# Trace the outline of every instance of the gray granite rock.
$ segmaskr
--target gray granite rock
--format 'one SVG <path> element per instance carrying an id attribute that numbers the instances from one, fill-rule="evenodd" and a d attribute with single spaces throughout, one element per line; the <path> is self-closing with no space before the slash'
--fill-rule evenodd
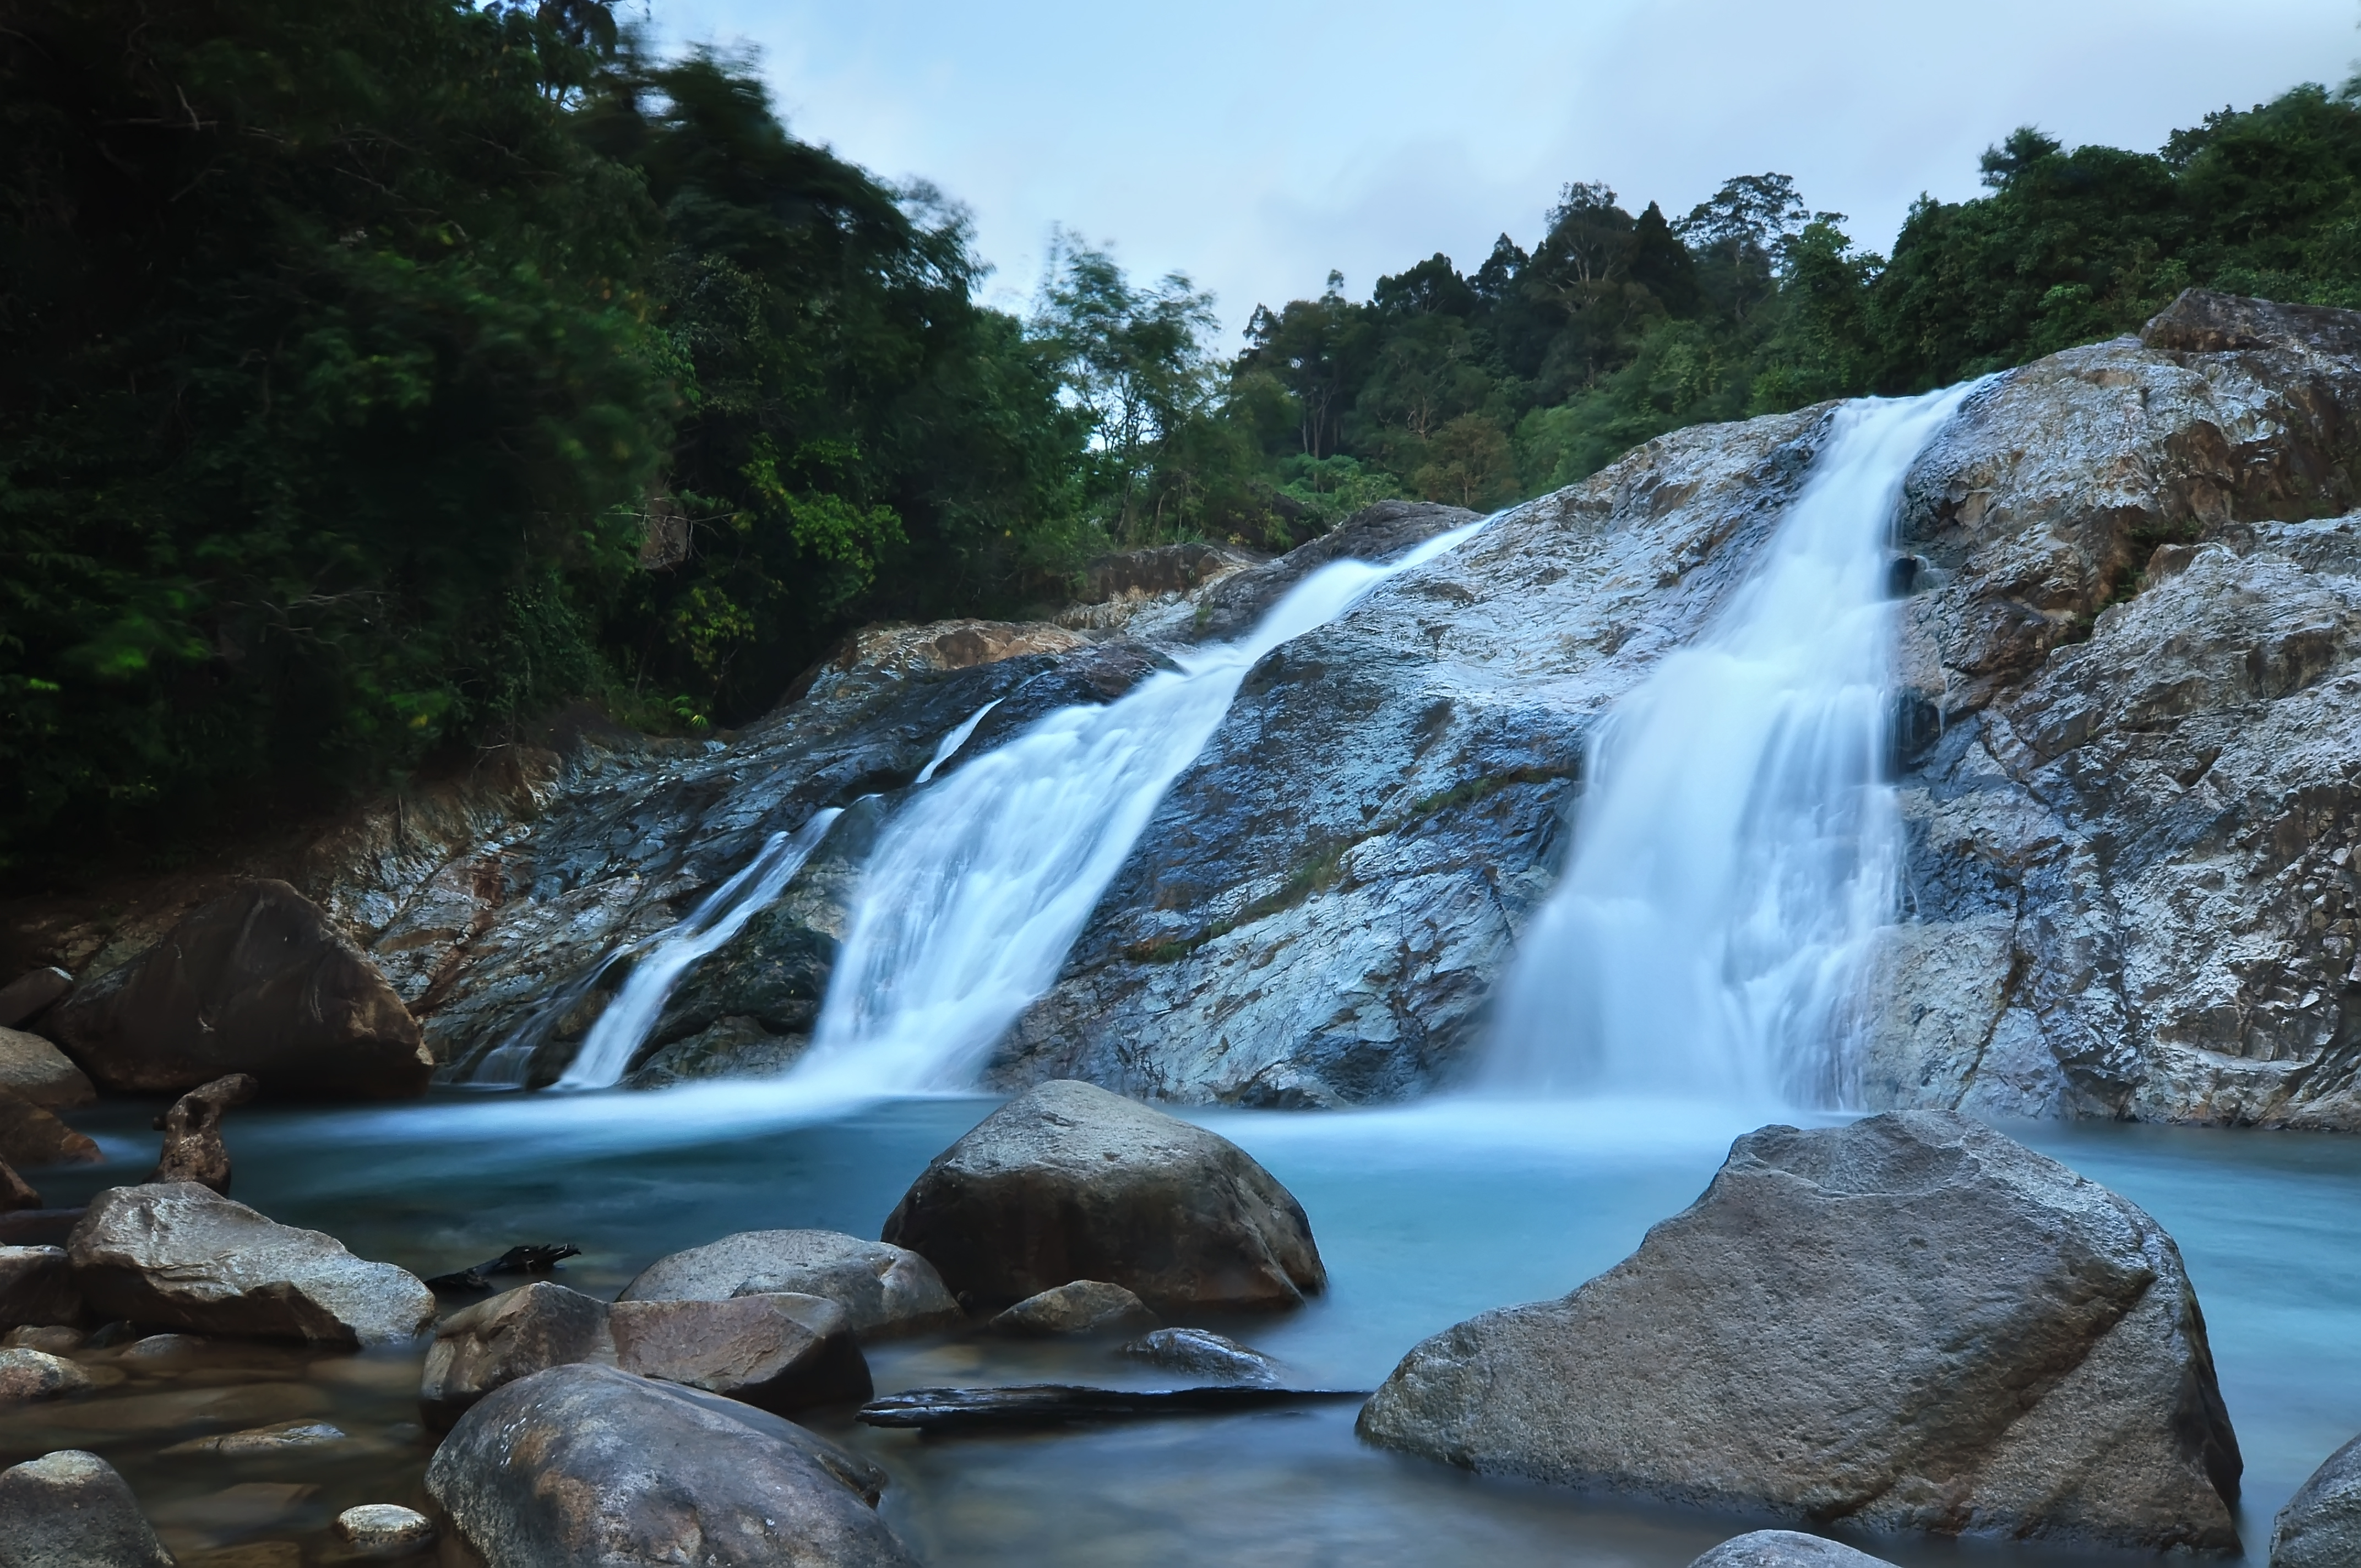
<path id="1" fill-rule="evenodd" d="M 1769 1530 L 1755 1531 L 1728 1540 L 1695 1559 L 1689 1568 L 1894 1568 L 1890 1563 L 1827 1538 L 1789 1530 Z"/>
<path id="2" fill-rule="evenodd" d="M 100 1456 L 78 1450 L 60 1450 L 0 1471 L 0 1568 L 172 1568 L 173 1559 L 159 1543 L 125 1480 Z"/>
<path id="3" fill-rule="evenodd" d="M 75 1281 L 92 1310 L 104 1316 L 208 1334 L 301 1340 L 329 1344 L 370 1345 L 407 1341 L 424 1330 L 436 1311 L 434 1296 L 418 1278 L 391 1265 L 358 1260 L 332 1236 L 276 1223 L 254 1210 L 191 1182 L 111 1189 L 97 1195 L 67 1243 Z"/>
<path id="4" fill-rule="evenodd" d="M 1894 1113 L 1817 1132 L 1772 1126 L 1741 1138 L 1703 1198 L 1652 1230 L 1635 1255 L 1562 1299 L 1487 1312 L 1414 1348 L 1363 1409 L 1358 1430 L 1368 1441 L 1479 1470 L 1686 1504 L 1874 1529 L 2083 1541 L 2140 1549 L 2235 1550 L 2239 1451 L 2220 1398 L 2197 1300 L 2171 1238 L 2132 1204 L 1984 1126 L 1947 1113 Z"/>
<path id="5" fill-rule="evenodd" d="M 824 1297 L 844 1309 L 852 1332 L 864 1341 L 939 1328 L 960 1321 L 962 1314 L 931 1263 L 909 1249 L 818 1229 L 744 1232 L 660 1259 L 632 1279 L 619 1295 L 618 1301 L 719 1300 L 738 1296 L 785 1292 Z"/>
<path id="6" fill-rule="evenodd" d="M 1137 1295 L 1124 1287 L 1096 1280 L 1074 1280 L 1025 1299 L 991 1318 L 988 1327 L 996 1333 L 1020 1337 L 1124 1332 L 1157 1326 L 1159 1321 Z"/>
<path id="7" fill-rule="evenodd" d="M 2320 1465 L 2277 1516 L 2271 1541 L 2268 1568 L 2346 1568 L 2361 1561 L 2361 1437 L 2345 1444 Z"/>
<path id="8" fill-rule="evenodd" d="M 79 1365 L 58 1355 L 29 1348 L 0 1349 L 0 1405 L 18 1405 L 51 1399 L 86 1391 L 93 1385 L 91 1377 Z"/>
<path id="9" fill-rule="evenodd" d="M 369 1557 L 404 1556 L 434 1545 L 437 1533 L 433 1521 L 412 1508 L 392 1504 L 367 1504 L 346 1509 L 337 1516 L 334 1527 L 338 1539 L 358 1554 Z"/>
<path id="10" fill-rule="evenodd" d="M 688 1386 L 775 1411 L 861 1402 L 873 1392 L 870 1371 L 842 1307 L 820 1296 L 763 1292 L 721 1300 L 619 1301 L 609 1314 L 618 1366 L 628 1372 Z"/>
<path id="11" fill-rule="evenodd" d="M 1190 1307 L 1266 1309 L 1291 1307 L 1325 1288 L 1326 1277 L 1302 1209 L 1290 1193 L 1246 1153 L 1220 1135 L 1086 1083 L 1066 1080 L 1039 1085 L 1002 1107 L 929 1164 L 888 1218 L 884 1239 L 925 1255 L 952 1291 L 984 1307 L 1001 1307 L 1075 1279 L 1103 1280 L 1126 1287 L 1159 1310 Z"/>
<path id="12" fill-rule="evenodd" d="M 467 1409 L 496 1387 L 555 1365 L 614 1359 L 608 1303 L 548 1281 L 540 1281 L 500 1294 L 465 1309 L 438 1324 L 423 1366 L 421 1391 L 422 1419 L 431 1430 L 447 1431 Z"/>
<path id="13" fill-rule="evenodd" d="M 467 1412 L 436 1451 L 427 1471 L 427 1487 L 469 1548 L 490 1568 L 575 1568 L 582 1563 L 695 1563 L 713 1568 L 906 1568 L 915 1562 L 872 1508 L 884 1477 L 875 1466 L 775 1416 L 742 1404 L 598 1365 L 552 1368 L 497 1389 Z"/>
<path id="14" fill-rule="evenodd" d="M 53 1111 L 94 1103 L 97 1091 L 85 1075 L 50 1042 L 38 1035 L 0 1026 L 0 1085 L 34 1105 Z"/>

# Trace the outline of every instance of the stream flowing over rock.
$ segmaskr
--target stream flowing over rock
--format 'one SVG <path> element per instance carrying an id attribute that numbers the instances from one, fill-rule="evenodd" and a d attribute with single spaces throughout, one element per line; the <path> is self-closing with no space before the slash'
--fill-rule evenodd
<path id="1" fill-rule="evenodd" d="M 2191 291 L 2135 336 L 2054 354 L 1982 386 L 1908 470 L 1892 565 L 1901 641 L 1894 759 L 1907 839 L 1897 917 L 1879 944 L 1861 1026 L 1837 1077 L 1859 1105 L 2361 1129 L 2361 315 Z M 1494 988 L 1555 872 L 1598 723 L 1671 652 L 1688 644 L 1746 579 L 1830 434 L 1825 407 L 1665 434 L 1581 484 L 1524 504 L 1256 664 L 1207 745 L 1167 792 L 1045 994 L 1011 1028 L 983 1069 L 991 1088 L 1076 1077 L 1137 1096 L 1280 1107 L 1406 1099 L 1471 1076 Z M 789 1068 L 807 1047 L 863 858 L 946 738 L 992 703 L 941 771 L 985 755 L 1063 703 L 1108 702 L 1198 641 L 1237 636 L 1290 585 L 1330 558 L 1388 558 L 1469 519 L 1456 509 L 1387 502 L 1276 562 L 1190 545 L 1102 563 L 1085 602 L 1044 623 L 865 628 L 756 725 L 708 743 L 644 740 L 577 714 L 541 738 L 241 861 L 239 874 L 284 878 L 381 970 L 445 1072 L 554 1082 L 645 944 L 752 859 L 770 837 L 844 809 L 782 895 L 679 981 L 627 1069 L 632 1086 Z M 218 886 L 193 876 L 0 911 L 0 972 L 59 964 L 78 988 L 42 1025 L 93 1013 Z"/>
<path id="2" fill-rule="evenodd" d="M 1977 1123 L 1953 1113 L 1910 1111 L 1816 1132 L 1774 1125 L 1742 1137 L 1702 1198 L 1654 1227 L 1632 1256 L 1560 1300 L 1491 1310 L 1415 1347 L 1364 1409 L 1358 1429 L 1367 1440 L 1474 1469 L 1689 1505 L 1874 1530 L 2078 1540 L 2136 1548 L 2235 1549 L 2240 1454 L 2218 1388 L 2196 1297 L 2171 1239 L 2133 1204 Z"/>

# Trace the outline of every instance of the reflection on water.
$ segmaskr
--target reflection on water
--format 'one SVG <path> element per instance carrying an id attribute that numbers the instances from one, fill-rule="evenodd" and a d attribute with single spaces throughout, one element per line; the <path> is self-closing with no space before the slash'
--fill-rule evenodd
<path id="1" fill-rule="evenodd" d="M 245 1111 L 228 1125 L 240 1200 L 425 1275 L 466 1266 L 522 1241 L 566 1241 L 585 1249 L 561 1278 L 608 1296 L 653 1257 L 741 1229 L 817 1225 L 870 1236 L 926 1161 L 992 1107 L 978 1098 L 919 1099 L 851 1109 L 750 1101 L 677 1092 L 492 1102 L 462 1094 L 389 1112 Z M 814 1421 L 875 1456 L 895 1476 L 886 1513 L 930 1564 L 1499 1563 L 1678 1565 L 1744 1522 L 1604 1505 L 1361 1448 L 1347 1407 L 1027 1437 L 939 1440 Z M 1629 1254 L 1647 1227 L 1695 1198 L 1741 1127 L 1688 1107 L 1437 1104 L 1407 1111 L 1339 1114 L 1198 1113 L 1266 1163 L 1305 1202 L 1332 1276 L 1331 1294 L 1291 1318 L 1203 1320 L 1274 1354 L 1308 1384 L 1369 1388 L 1418 1338 L 1488 1307 L 1562 1293 Z M 2206 1310 L 2223 1387 L 2247 1459 L 2246 1530 L 2258 1560 L 2275 1511 L 2319 1461 L 2361 1425 L 2361 1140 L 2291 1135 L 2038 1124 L 2010 1131 L 2144 1205 L 2179 1238 Z M 70 1442 L 115 1460 L 185 1549 L 257 1541 L 302 1541 L 310 1561 L 327 1562 L 326 1518 L 354 1500 L 412 1501 L 429 1449 L 414 1424 L 415 1353 L 339 1358 L 242 1349 L 229 1364 L 167 1369 L 71 1404 L 13 1413 L 0 1437 L 7 1461 Z M 883 1345 L 873 1357 L 879 1388 L 1051 1378 L 1140 1384 L 1148 1375 L 1098 1347 L 957 1338 Z M 238 1387 L 269 1409 L 233 1424 L 318 1416 L 344 1424 L 362 1448 L 235 1464 L 159 1456 L 167 1444 L 225 1424 L 197 1408 Z M 109 1169 L 48 1174 L 57 1201 L 145 1174 L 155 1146 L 143 1112 L 115 1108 L 77 1117 L 116 1158 Z M 2042 1568 L 2081 1560 L 2054 1552 L 1883 1541 L 1876 1549 L 1905 1564 L 2000 1560 Z"/>

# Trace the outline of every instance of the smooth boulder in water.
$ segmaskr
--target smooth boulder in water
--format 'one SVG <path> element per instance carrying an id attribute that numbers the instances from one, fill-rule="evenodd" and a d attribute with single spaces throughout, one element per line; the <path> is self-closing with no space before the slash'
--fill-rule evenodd
<path id="1" fill-rule="evenodd" d="M 2342 1446 L 2312 1474 L 2276 1518 L 2270 1550 L 2269 1568 L 2348 1568 L 2361 1562 L 2361 1437 Z"/>
<path id="2" fill-rule="evenodd" d="M 145 954 L 82 986 L 51 1013 L 47 1027 L 104 1088 L 117 1093 L 181 1093 L 232 1073 L 253 1073 L 273 1096 L 368 1100 L 413 1097 L 423 1092 L 434 1065 L 413 1018 L 375 962 L 339 930 L 319 907 L 284 882 L 258 878 L 196 907 Z"/>
<path id="3" fill-rule="evenodd" d="M 1099 1280 L 1075 1280 L 1021 1300 L 993 1318 L 987 1326 L 994 1332 L 1014 1336 L 1080 1335 L 1152 1328 L 1159 1321 L 1135 1293 L 1122 1287 Z"/>
<path id="4" fill-rule="evenodd" d="M 61 1449 L 0 1471 L 0 1568 L 173 1568 L 173 1560 L 155 1536 L 127 1484 L 103 1458 L 84 1451 Z"/>
<path id="5" fill-rule="evenodd" d="M 56 1047 L 40 1036 L 0 1025 L 0 1086 L 35 1105 L 52 1111 L 88 1105 L 96 1102 L 96 1090 L 86 1076 Z"/>
<path id="6" fill-rule="evenodd" d="M 835 1232 L 801 1229 L 740 1233 L 658 1260 L 627 1284 L 617 1301 L 722 1300 L 735 1297 L 786 1292 L 827 1298 L 844 1309 L 852 1333 L 866 1340 L 939 1328 L 960 1321 L 962 1313 L 931 1263 L 913 1251 Z"/>
<path id="7" fill-rule="evenodd" d="M 200 1333 L 361 1346 L 404 1342 L 424 1330 L 435 1314 L 435 1299 L 422 1281 L 395 1266 L 358 1259 L 331 1235 L 277 1223 L 258 1212 L 194 1183 L 178 1182 L 111 1189 L 97 1195 L 67 1242 L 76 1283 L 92 1309 L 106 1317 Z"/>
<path id="8" fill-rule="evenodd" d="M 870 1370 L 841 1307 L 823 1298 L 792 1293 L 766 1293 L 715 1301 L 618 1302 L 610 1316 L 618 1365 L 625 1371 L 691 1387 L 775 1411 L 866 1400 L 873 1391 Z"/>
<path id="9" fill-rule="evenodd" d="M 1279 1365 L 1268 1355 L 1225 1336 L 1198 1328 L 1161 1328 L 1121 1346 L 1118 1353 L 1126 1357 L 1191 1375 L 1262 1387 L 1277 1387 L 1280 1381 Z"/>
<path id="10" fill-rule="evenodd" d="M 501 1387 L 473 1408 L 437 1449 L 427 1469 L 427 1489 L 487 1568 L 575 1568 L 581 1563 L 691 1563 L 708 1568 L 912 1568 L 916 1563 L 873 1508 L 884 1479 L 878 1468 L 786 1420 L 749 1406 L 603 1366 L 569 1365 Z"/>
<path id="11" fill-rule="evenodd" d="M 1889 1562 L 1826 1538 L 1790 1530 L 1768 1530 L 1753 1531 L 1724 1541 L 1693 1560 L 1688 1568 L 1894 1568 Z"/>
<path id="12" fill-rule="evenodd" d="M 2171 1238 L 2136 1206 L 1983 1125 L 1949 1113 L 1906 1112 L 1814 1132 L 1776 1125 L 1742 1136 L 1701 1199 L 1651 1231 L 1635 1255 L 1564 1299 L 1487 1312 L 1413 1348 L 1363 1410 L 1357 1429 L 1367 1440 L 1474 1469 L 1689 1505 L 1876 1530 L 2062 1539 L 2147 1549 L 2234 1549 L 2241 1457 L 2220 1397 L 2197 1299 Z"/>
<path id="13" fill-rule="evenodd" d="M 473 1405 L 497 1387 L 556 1365 L 612 1359 L 614 1352 L 608 1303 L 554 1283 L 540 1281 L 504 1292 L 463 1310 L 439 1324 L 422 1375 L 421 1418 L 431 1430 L 446 1431 Z"/>
<path id="14" fill-rule="evenodd" d="M 1004 1307 L 1077 1278 L 1119 1283 L 1155 1308 L 1279 1309 L 1292 1307 L 1326 1288 L 1326 1276 L 1301 1203 L 1251 1157 L 1220 1135 L 1087 1083 L 1063 1079 L 1038 1085 L 1005 1105 L 932 1161 L 887 1219 L 883 1239 L 923 1254 L 954 1292 L 982 1307 Z"/>

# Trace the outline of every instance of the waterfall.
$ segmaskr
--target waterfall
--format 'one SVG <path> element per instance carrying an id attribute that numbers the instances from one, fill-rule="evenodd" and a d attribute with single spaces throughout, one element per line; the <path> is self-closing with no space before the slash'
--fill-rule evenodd
<path id="1" fill-rule="evenodd" d="M 702 899 L 688 916 L 650 940 L 638 953 L 622 989 L 601 1013 L 555 1087 L 564 1090 L 605 1089 L 619 1081 L 653 1029 L 679 977 L 699 959 L 725 944 L 757 913 L 775 899 L 804 864 L 841 812 L 831 806 L 817 813 L 794 833 L 774 833 L 751 861 Z"/>
<path id="2" fill-rule="evenodd" d="M 913 781 L 915 784 L 924 784 L 931 781 L 938 772 L 966 742 L 984 718 L 1005 699 L 995 697 L 983 704 L 972 714 L 943 737 L 928 761 Z"/>
<path id="3" fill-rule="evenodd" d="M 1483 525 L 1479 522 L 1437 536 L 1386 565 L 1347 559 L 1328 565 L 1292 587 L 1246 638 L 1173 654 L 1174 669 L 1157 672 L 1113 704 L 1060 708 L 914 797 L 889 824 L 863 872 L 810 1049 L 789 1080 L 825 1092 L 879 1094 L 969 1086 L 986 1054 L 1027 1006 L 1047 991 L 1093 908 L 1137 839 L 1167 787 L 1211 738 L 1249 668 L 1271 649 L 1334 620 L 1384 580 L 1440 556 Z"/>
<path id="4" fill-rule="evenodd" d="M 1620 1093 L 1837 1109 L 1856 1102 L 1857 1067 L 1847 1038 L 1870 945 L 1892 915 L 1901 857 L 1895 792 L 1885 778 L 1895 631 L 1887 553 L 1903 480 L 1917 453 L 1974 387 L 1970 384 L 1908 400 L 1860 400 L 1835 411 L 1830 437 L 1767 544 L 1763 560 L 1693 644 L 1670 655 L 1609 715 L 1592 742 L 1568 860 L 1560 883 L 1528 927 L 1499 1000 L 1486 1075 L 1496 1091 Z"/>

